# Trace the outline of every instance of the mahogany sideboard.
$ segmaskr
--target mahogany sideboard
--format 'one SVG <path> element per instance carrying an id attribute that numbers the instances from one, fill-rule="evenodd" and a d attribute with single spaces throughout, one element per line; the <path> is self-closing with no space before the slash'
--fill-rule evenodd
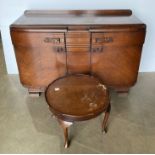
<path id="1" fill-rule="evenodd" d="M 23 15 L 10 26 L 10 30 L 12 41 L 14 47 L 19 73 L 21 84 L 27 88 L 30 94 L 37 94 L 45 91 L 46 87 L 53 81 L 60 77 L 70 74 L 82 73 L 83 74 L 91 74 L 98 77 L 108 87 L 115 89 L 118 92 L 128 92 L 129 88 L 136 83 L 137 79 L 143 44 L 145 39 L 146 25 L 143 23 L 133 15 L 131 10 L 63 10 L 59 11 L 45 10 L 26 10 Z"/>

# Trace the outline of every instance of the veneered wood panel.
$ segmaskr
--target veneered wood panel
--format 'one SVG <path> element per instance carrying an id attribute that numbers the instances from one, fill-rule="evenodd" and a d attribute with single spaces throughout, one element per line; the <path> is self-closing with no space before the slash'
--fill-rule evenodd
<path id="1" fill-rule="evenodd" d="M 87 31 L 70 31 L 66 33 L 66 44 L 67 46 L 71 46 L 76 45 L 74 46 L 81 45 L 79 46 L 88 45 L 89 47 L 90 43 L 90 33 Z"/>
<path id="2" fill-rule="evenodd" d="M 88 46 L 67 46 L 67 52 L 90 52 L 90 47 Z"/>
<path id="3" fill-rule="evenodd" d="M 129 87 L 135 84 L 135 83 L 137 79 L 138 72 L 140 59 L 141 57 L 141 51 L 142 47 L 140 46 L 119 47 L 115 47 L 115 48 L 109 46 L 105 46 L 104 48 L 103 46 L 103 52 L 92 52 L 92 71 L 96 76 L 100 77 L 105 84 L 109 86 L 116 87 Z"/>
<path id="4" fill-rule="evenodd" d="M 82 52 L 78 51 L 80 52 L 67 52 L 67 64 L 68 72 L 69 74 L 82 73 L 80 74 L 85 73 L 89 73 L 90 71 L 90 53 L 86 52 Z"/>
<path id="5" fill-rule="evenodd" d="M 20 80 L 23 85 L 27 87 L 38 88 L 43 88 L 47 87 L 50 82 L 58 78 L 58 77 L 63 76 L 66 74 L 66 54 L 65 52 L 59 53 L 55 51 L 52 47 L 37 47 L 33 48 L 25 47 L 17 47 L 15 48 L 16 58 L 19 70 Z"/>

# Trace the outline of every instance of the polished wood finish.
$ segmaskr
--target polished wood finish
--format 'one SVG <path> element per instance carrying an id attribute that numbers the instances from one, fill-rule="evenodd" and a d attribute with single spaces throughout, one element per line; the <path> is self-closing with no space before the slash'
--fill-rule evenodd
<path id="1" fill-rule="evenodd" d="M 72 122 L 68 122 L 64 121 L 63 120 L 58 118 L 58 121 L 62 128 L 63 128 L 64 136 L 64 141 L 65 139 L 64 143 L 64 147 L 67 148 L 68 148 L 69 144 L 68 135 L 68 129 L 72 124 Z"/>
<path id="2" fill-rule="evenodd" d="M 37 93 L 44 92 L 48 85 L 54 80 L 67 74 L 75 74 L 80 73 L 87 74 L 91 74 L 100 78 L 103 83 L 112 88 L 118 92 L 126 92 L 136 83 L 137 79 L 141 55 L 143 44 L 145 39 L 146 25 L 143 23 L 133 15 L 131 10 L 64 10 L 60 11 L 42 10 L 27 10 L 23 15 L 10 26 L 12 42 L 14 46 L 21 83 L 30 90 Z"/>
<path id="3" fill-rule="evenodd" d="M 106 109 L 105 116 L 103 120 L 102 127 L 102 132 L 108 133 L 107 132 L 107 124 L 110 113 L 111 109 L 111 105 L 109 104 L 108 108 Z"/>
<path id="4" fill-rule="evenodd" d="M 68 14 L 75 15 L 82 15 L 80 14 L 84 15 L 82 14 L 89 15 L 99 15 L 114 16 L 128 16 L 132 15 L 132 11 L 130 10 L 40 10 L 42 11 L 38 10 L 27 10 L 23 13 L 26 15 L 37 15 L 35 14 L 40 15 L 44 15 L 42 14 L 51 15 L 51 14 L 55 15 L 53 14 L 58 15 L 67 15 L 68 17 Z"/>
<path id="5" fill-rule="evenodd" d="M 102 84 L 101 81 L 96 78 L 92 76 L 87 75 L 83 75 L 79 74 L 81 75 L 68 75 L 64 77 L 58 79 L 51 83 L 48 87 L 45 94 L 46 100 L 52 113 L 57 117 L 59 122 L 62 127 L 64 132 L 65 142 L 65 147 L 68 147 L 69 142 L 68 139 L 68 127 L 75 121 L 82 121 L 87 120 L 93 118 L 97 116 L 103 112 L 105 112 L 105 116 L 102 125 L 102 131 L 107 132 L 107 123 L 110 111 L 110 104 L 109 93 L 105 85 Z"/>

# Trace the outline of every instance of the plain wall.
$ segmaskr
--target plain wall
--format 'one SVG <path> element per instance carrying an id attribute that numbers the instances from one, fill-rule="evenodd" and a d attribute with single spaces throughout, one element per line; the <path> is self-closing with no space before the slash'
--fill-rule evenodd
<path id="1" fill-rule="evenodd" d="M 7 69 L 8 73 L 11 74 L 17 74 L 18 72 L 15 57 L 14 52 L 11 41 L 9 29 L 9 25 L 16 20 L 19 16 L 23 14 L 24 10 L 29 9 L 131 9 L 136 16 L 140 19 L 146 24 L 147 24 L 147 31 L 146 40 L 143 48 L 142 59 L 140 66 L 140 71 L 143 72 L 150 72 L 155 71 L 155 51 L 154 53 L 155 45 L 155 13 L 154 8 L 155 4 L 155 0 L 24 0 L 0 0 L 0 27 L 2 38 L 4 52 Z"/>

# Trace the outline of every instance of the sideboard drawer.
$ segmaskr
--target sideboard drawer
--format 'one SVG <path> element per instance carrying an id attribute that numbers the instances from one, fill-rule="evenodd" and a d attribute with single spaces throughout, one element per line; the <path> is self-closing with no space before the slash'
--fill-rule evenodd
<path id="1" fill-rule="evenodd" d="M 70 45 L 68 46 L 73 45 L 89 45 L 90 43 L 90 33 L 89 32 L 81 31 L 76 31 L 78 32 L 74 31 L 70 31 L 72 32 L 68 32 L 66 35 L 66 44 L 67 46 Z"/>
<path id="2" fill-rule="evenodd" d="M 13 31 L 11 32 L 13 44 L 16 46 L 20 46 L 33 47 L 54 45 L 60 45 L 60 46 L 64 45 L 64 33 L 41 33 L 43 32 L 38 33 L 32 32 L 34 33 L 30 32 L 32 33 L 26 32 L 19 32 Z"/>
<path id="3" fill-rule="evenodd" d="M 79 47 L 71 46 L 67 46 L 67 52 L 89 52 L 90 51 L 90 47 L 89 46 L 83 47 Z"/>
<path id="4" fill-rule="evenodd" d="M 96 33 L 92 33 L 92 44 L 95 45 L 111 45 L 109 46 L 115 45 L 113 46 L 118 45 L 124 46 L 129 45 L 139 45 L 143 44 L 145 36 L 145 33 L 142 31 L 134 31 L 136 32 L 132 31 L 134 32 L 108 32 Z"/>

